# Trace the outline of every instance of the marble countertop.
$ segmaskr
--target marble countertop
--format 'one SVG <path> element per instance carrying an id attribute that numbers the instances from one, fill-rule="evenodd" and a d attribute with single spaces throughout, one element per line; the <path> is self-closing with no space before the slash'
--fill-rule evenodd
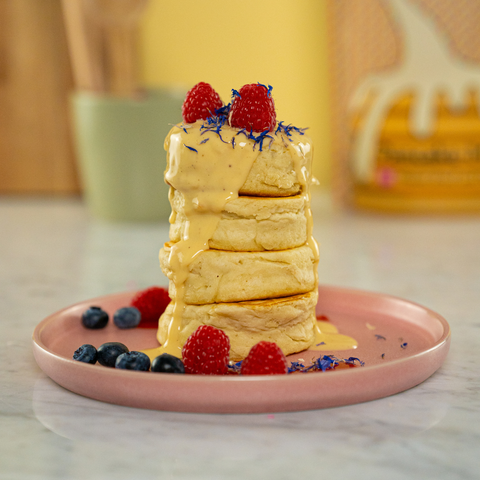
<path id="1" fill-rule="evenodd" d="M 168 222 L 157 224 L 110 224 L 91 219 L 80 201 L 73 199 L 40 200 L 4 198 L 0 200 L 0 300 L 1 310 L 0 333 L 0 479 L 8 479 L 210 479 L 294 479 L 298 478 L 413 479 L 478 479 L 480 474 L 480 377 L 479 373 L 480 315 L 480 217 L 394 217 L 336 211 L 319 197 L 314 202 L 315 235 L 321 244 L 320 283 L 369 290 L 399 296 L 431 308 L 447 318 L 452 330 L 452 343 L 447 359 L 436 373 L 419 386 L 399 394 L 363 404 L 312 411 L 243 415 L 188 414 L 143 410 L 106 404 L 73 394 L 54 383 L 38 367 L 32 355 L 31 337 L 34 327 L 47 315 L 78 301 L 112 293 L 166 283 L 156 261 L 159 248 L 167 237 Z"/>

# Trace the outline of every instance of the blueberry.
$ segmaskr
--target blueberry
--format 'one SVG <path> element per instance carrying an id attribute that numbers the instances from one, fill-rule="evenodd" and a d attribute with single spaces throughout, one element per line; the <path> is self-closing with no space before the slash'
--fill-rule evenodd
<path id="1" fill-rule="evenodd" d="M 107 325 L 109 318 L 107 313 L 97 306 L 92 306 L 82 314 L 82 322 L 85 327 L 91 329 L 99 329 L 103 328 Z"/>
<path id="2" fill-rule="evenodd" d="M 148 371 L 150 367 L 150 361 L 149 357 L 145 354 L 141 352 L 135 351 L 130 351 L 119 356 L 115 363 L 115 367 L 121 369 L 143 371 Z"/>
<path id="3" fill-rule="evenodd" d="M 140 322 L 141 318 L 141 313 L 137 308 L 133 307 L 123 307 L 116 311 L 113 317 L 113 321 L 116 326 L 123 329 L 132 328 L 137 327 Z"/>
<path id="4" fill-rule="evenodd" d="M 124 344 L 117 342 L 109 342 L 103 344 L 99 347 L 97 352 L 98 354 L 97 360 L 101 365 L 109 367 L 115 367 L 115 363 L 117 359 L 120 355 L 128 352 L 129 350 Z"/>
<path id="5" fill-rule="evenodd" d="M 173 373 L 185 373 L 184 365 L 181 359 L 167 353 L 158 356 L 152 361 L 151 370 L 152 372 Z"/>
<path id="6" fill-rule="evenodd" d="M 88 344 L 84 344 L 75 351 L 73 355 L 73 359 L 82 362 L 91 364 L 95 364 L 97 360 L 97 349 L 92 345 Z"/>

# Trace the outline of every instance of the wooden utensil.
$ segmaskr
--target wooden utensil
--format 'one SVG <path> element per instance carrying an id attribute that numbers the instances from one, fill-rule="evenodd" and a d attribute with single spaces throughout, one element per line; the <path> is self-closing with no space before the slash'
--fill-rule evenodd
<path id="1" fill-rule="evenodd" d="M 137 61 L 137 33 L 138 22 L 147 4 L 147 0 L 86 0 L 89 15 L 100 25 L 104 36 L 105 57 L 107 76 L 107 88 L 110 93 L 120 96 L 133 96 L 139 91 Z"/>
<path id="2" fill-rule="evenodd" d="M 86 15 L 86 8 L 84 0 L 62 0 L 62 7 L 74 78 L 76 87 L 81 90 L 87 90 L 99 92 L 104 92 L 106 89 L 106 78 L 104 64 L 102 57 L 102 33 L 98 25 L 92 23 Z"/>

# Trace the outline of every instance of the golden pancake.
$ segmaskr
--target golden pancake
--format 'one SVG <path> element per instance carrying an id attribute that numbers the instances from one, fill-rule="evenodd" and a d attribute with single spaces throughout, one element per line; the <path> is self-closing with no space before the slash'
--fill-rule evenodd
<path id="1" fill-rule="evenodd" d="M 263 340 L 277 343 L 286 355 L 307 349 L 314 341 L 315 309 L 317 297 L 317 277 L 318 247 L 312 235 L 309 186 L 313 181 L 311 174 L 312 150 L 311 141 L 303 129 L 278 123 L 273 131 L 255 132 L 229 127 L 225 116 L 219 115 L 192 123 L 175 125 L 166 137 L 167 165 L 164 181 L 171 187 L 169 198 L 172 207 L 170 241 L 160 250 L 159 259 L 162 270 L 169 279 L 169 295 L 173 299 L 159 321 L 158 338 L 164 352 L 179 355 L 186 339 L 201 325 L 212 325 L 225 331 L 230 338 L 232 360 L 243 359 L 253 345 Z"/>
<path id="2" fill-rule="evenodd" d="M 301 246 L 307 242 L 307 220 L 305 215 L 306 197 L 299 195 L 298 196 L 273 198 L 269 197 L 240 197 L 227 202 L 221 214 L 218 225 L 212 237 L 209 241 L 209 247 L 213 249 L 235 251 L 246 251 L 283 250 Z M 173 214 L 170 229 L 170 241 L 179 242 L 185 233 L 188 223 L 184 208 L 184 196 L 179 192 L 174 190 L 174 194 L 170 196 Z"/>
<path id="3" fill-rule="evenodd" d="M 316 262 L 311 248 L 307 246 L 302 246 L 296 248 L 278 251 L 250 252 L 233 252 L 210 249 L 197 254 L 187 268 L 184 295 L 184 303 L 189 304 L 202 304 L 241 301 L 274 298 L 305 293 L 316 288 Z M 171 243 L 167 243 L 160 251 L 159 258 L 162 271 L 169 279 L 169 293 L 171 298 L 175 298 L 176 292 L 175 288 L 174 275 L 169 262 Z"/>
<path id="4" fill-rule="evenodd" d="M 187 305 L 184 310 L 179 328 L 179 342 L 183 345 L 191 334 L 201 325 L 211 325 L 224 331 L 229 337 L 231 346 L 230 359 L 236 361 L 243 359 L 248 353 L 251 347 L 261 341 L 275 342 L 283 351 L 287 355 L 304 350 L 311 346 L 314 340 L 314 331 L 316 322 L 315 307 L 317 301 L 318 291 L 314 290 L 305 294 L 273 299 L 232 303 L 209 304 L 203 305 Z M 157 337 L 160 344 L 164 343 L 167 337 L 169 326 L 172 320 L 173 307 L 173 301 L 168 307 L 160 319 Z"/>
<path id="5" fill-rule="evenodd" d="M 275 142 L 269 148 L 265 148 L 259 154 L 254 162 L 247 178 L 245 182 L 239 191 L 239 195 L 266 196 L 290 196 L 295 195 L 301 192 L 302 187 L 297 176 L 295 160 L 292 157 L 292 153 L 286 144 Z M 311 154 L 305 157 L 305 163 L 300 168 L 306 167 L 310 172 L 311 164 Z"/>
<path id="6" fill-rule="evenodd" d="M 210 169 L 212 158 L 222 158 L 221 165 L 233 174 L 238 168 L 238 162 L 248 167 L 236 193 L 240 195 L 265 196 L 291 196 L 300 193 L 303 186 L 311 182 L 312 145 L 310 137 L 301 132 L 286 132 L 285 128 L 280 128 L 268 135 L 263 141 L 259 142 L 242 132 L 225 124 L 221 128 L 221 132 L 207 126 L 200 120 L 192 124 L 174 126 L 166 137 L 165 144 L 168 162 L 165 178 L 168 184 L 175 187 L 171 180 L 179 172 L 184 179 L 195 179 L 198 174 L 204 175 Z M 202 174 L 198 165 L 193 168 L 193 163 L 186 160 L 189 156 L 203 168 Z M 182 166 L 178 163 L 181 158 Z M 188 180 L 192 184 L 196 182 Z M 209 186 L 204 183 L 203 187 Z"/>

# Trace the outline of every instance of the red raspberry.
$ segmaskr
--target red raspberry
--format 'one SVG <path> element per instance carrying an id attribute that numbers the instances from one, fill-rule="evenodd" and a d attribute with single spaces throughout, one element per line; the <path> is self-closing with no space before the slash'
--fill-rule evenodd
<path id="1" fill-rule="evenodd" d="M 150 328 L 158 328 L 158 322 L 160 317 L 170 302 L 167 289 L 161 287 L 153 286 L 137 293 L 132 300 L 131 305 L 139 310 L 141 314 L 141 319 L 139 327 Z"/>
<path id="2" fill-rule="evenodd" d="M 211 326 L 206 325 L 202 325 L 188 338 L 182 350 L 182 357 L 186 373 L 194 374 L 215 375 L 219 375 L 226 374 L 228 370 L 230 343 L 228 336 L 221 330 Z"/>
<path id="3" fill-rule="evenodd" d="M 230 112 L 230 124 L 232 127 L 245 129 L 256 132 L 273 131 L 276 124 L 276 115 L 274 102 L 271 93 L 271 88 L 261 84 L 249 84 L 243 86 L 238 93 L 234 93 L 235 97 Z"/>
<path id="4" fill-rule="evenodd" d="M 240 373 L 243 375 L 258 375 L 281 374 L 286 374 L 288 371 L 288 367 L 286 357 L 276 343 L 264 341 L 261 341 L 252 347 L 249 353 L 242 363 Z"/>
<path id="5" fill-rule="evenodd" d="M 210 84 L 204 82 L 200 82 L 187 92 L 182 108 L 182 115 L 185 123 L 193 123 L 200 119 L 204 120 L 215 115 L 215 110 L 221 108 L 223 104 L 217 92 L 212 88 Z"/>

